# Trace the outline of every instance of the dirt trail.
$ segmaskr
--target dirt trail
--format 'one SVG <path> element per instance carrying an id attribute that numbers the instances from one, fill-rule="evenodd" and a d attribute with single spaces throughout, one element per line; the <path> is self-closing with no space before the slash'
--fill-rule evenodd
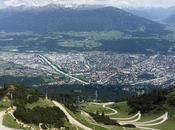
<path id="1" fill-rule="evenodd" d="M 139 126 L 144 126 L 142 127 L 149 126 L 154 126 L 159 125 L 163 123 L 168 120 L 168 112 L 165 113 L 165 114 L 156 119 L 149 121 L 143 122 L 139 122 L 133 123 L 134 125 Z"/>
<path id="2" fill-rule="evenodd" d="M 141 115 L 140 111 L 137 116 L 137 118 L 131 120 L 127 120 L 123 121 L 118 120 L 119 124 L 125 125 L 126 124 L 132 124 L 140 120 L 142 115 Z"/>
<path id="3" fill-rule="evenodd" d="M 60 110 L 62 110 L 67 117 L 69 121 L 71 124 L 76 126 L 85 130 L 94 130 L 82 124 L 70 115 L 64 107 L 63 105 L 56 101 L 52 101 L 56 106 L 60 108 Z"/>
<path id="4" fill-rule="evenodd" d="M 159 129 L 149 128 L 149 126 L 154 126 L 159 125 L 163 123 L 168 120 L 168 112 L 167 112 L 163 115 L 153 120 L 142 122 L 138 122 L 141 118 L 142 114 L 141 116 L 140 110 L 137 114 L 131 117 L 127 118 L 109 118 L 111 119 L 118 120 L 119 124 L 123 125 L 126 124 L 132 124 L 134 125 L 138 128 L 144 130 L 157 130 Z M 108 102 L 110 103 L 92 103 L 98 105 L 102 105 L 104 109 L 105 108 L 110 110 L 114 112 L 113 113 L 105 114 L 106 115 L 111 116 L 109 115 L 114 115 L 118 113 L 116 110 L 106 106 L 111 105 L 115 103 L 112 102 Z"/>
<path id="5" fill-rule="evenodd" d="M 140 120 L 141 116 L 140 110 L 138 113 L 131 117 L 125 118 L 111 118 L 111 119 L 123 121 L 130 121 L 136 118 L 137 117 L 139 117 Z"/>
<path id="6" fill-rule="evenodd" d="M 107 107 L 107 106 L 115 104 L 114 102 L 109 102 L 107 103 L 93 103 L 91 104 L 97 105 L 101 105 L 103 108 L 113 111 L 113 112 L 105 114 L 105 115 L 110 116 L 114 115 L 118 113 L 118 111 L 109 107 Z"/>
<path id="7" fill-rule="evenodd" d="M 18 130 L 16 129 L 10 128 L 3 126 L 3 118 L 5 114 L 5 111 L 1 111 L 0 114 L 0 130 Z"/>
<path id="8" fill-rule="evenodd" d="M 159 130 L 157 129 L 145 127 L 136 127 L 142 130 Z"/>

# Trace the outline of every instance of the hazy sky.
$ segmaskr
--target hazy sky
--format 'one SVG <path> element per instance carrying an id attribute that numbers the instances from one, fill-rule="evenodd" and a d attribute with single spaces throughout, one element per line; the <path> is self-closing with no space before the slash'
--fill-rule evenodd
<path id="1" fill-rule="evenodd" d="M 11 6 L 18 6 L 22 5 L 29 6 L 43 6 L 45 5 L 55 3 L 53 4 L 57 4 L 74 5 L 72 4 L 78 5 L 85 4 L 96 5 L 94 4 L 100 5 L 104 5 L 120 7 L 164 7 L 175 6 L 175 0 L 0 0 L 0 8 Z"/>

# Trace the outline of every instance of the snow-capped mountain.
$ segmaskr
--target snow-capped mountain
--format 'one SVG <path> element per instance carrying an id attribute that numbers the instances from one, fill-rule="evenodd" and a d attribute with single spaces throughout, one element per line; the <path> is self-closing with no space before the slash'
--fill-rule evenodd
<path id="1" fill-rule="evenodd" d="M 100 2 L 97 0 L 6 0 L 4 3 L 5 6 L 8 7 L 16 7 L 20 6 L 33 7 L 41 7 L 51 5 L 60 6 L 64 7 L 75 8 L 81 6 L 89 5 L 94 6 L 99 5 L 106 6 L 113 5 L 111 4 L 105 0 L 104 0 L 101 2 Z"/>
<path id="2" fill-rule="evenodd" d="M 49 4 L 62 5 L 66 7 L 74 7 L 82 5 L 101 5 L 106 6 L 121 7 L 169 7 L 175 5 L 175 0 L 2 0 L 4 1 L 0 1 L 0 8 L 5 7 L 14 6 L 12 7 L 22 6 L 35 7 L 39 7 L 49 5 Z"/>

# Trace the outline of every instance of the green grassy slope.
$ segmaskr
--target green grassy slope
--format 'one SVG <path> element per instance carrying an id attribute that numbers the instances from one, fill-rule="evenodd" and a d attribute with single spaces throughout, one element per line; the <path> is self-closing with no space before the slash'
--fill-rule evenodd
<path id="1" fill-rule="evenodd" d="M 168 120 L 165 122 L 159 125 L 155 126 L 150 126 L 150 128 L 153 128 L 161 130 L 174 130 L 175 128 L 175 107 L 173 103 L 174 100 L 172 99 L 175 95 L 175 91 L 173 89 L 172 91 L 167 93 L 167 92 L 163 94 L 165 96 L 165 100 L 162 101 L 159 105 L 152 110 L 150 110 L 144 113 L 142 113 L 142 116 L 139 122 L 145 121 L 149 121 L 157 118 L 161 116 L 166 112 L 168 112 Z M 126 118 L 130 117 L 136 113 L 130 114 L 131 109 L 127 102 L 119 102 L 112 105 L 110 107 L 117 110 L 118 112 L 118 114 L 110 116 L 111 117 L 122 118 Z M 96 112 L 96 111 L 108 113 L 109 111 L 104 108 L 101 107 L 103 106 L 98 105 L 94 105 L 91 103 L 83 103 L 82 105 L 83 110 L 89 112 Z M 169 100 L 172 100 L 171 104 L 170 105 Z M 136 128 L 132 130 L 139 130 Z M 138 97 L 138 99 L 141 98 L 143 97 Z"/>

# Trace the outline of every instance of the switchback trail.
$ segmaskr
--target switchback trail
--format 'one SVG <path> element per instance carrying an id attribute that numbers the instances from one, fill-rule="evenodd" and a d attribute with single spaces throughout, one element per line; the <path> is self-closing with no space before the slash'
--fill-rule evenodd
<path id="1" fill-rule="evenodd" d="M 67 111 L 64 107 L 63 105 L 56 101 L 52 101 L 56 106 L 60 108 L 60 110 L 62 110 L 71 124 L 78 127 L 83 129 L 86 130 L 94 130 L 84 125 L 78 121 L 69 114 L 69 112 L 67 112 Z"/>
<path id="2" fill-rule="evenodd" d="M 98 105 L 102 105 L 103 108 L 113 111 L 114 112 L 108 113 L 107 113 L 104 115 L 110 116 L 114 115 L 118 113 L 118 111 L 112 108 L 108 107 L 110 105 L 116 104 L 113 102 L 109 102 L 107 103 L 93 103 L 91 104 Z"/>

